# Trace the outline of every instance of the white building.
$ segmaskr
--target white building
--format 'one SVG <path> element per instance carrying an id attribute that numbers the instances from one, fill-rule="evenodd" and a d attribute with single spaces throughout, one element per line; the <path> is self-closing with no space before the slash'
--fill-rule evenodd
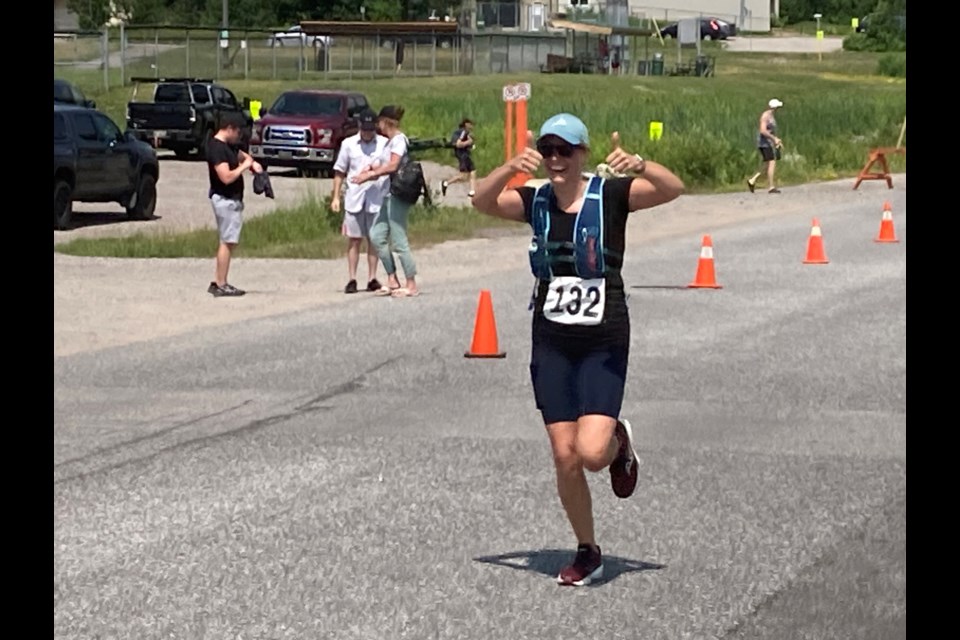
<path id="1" fill-rule="evenodd" d="M 565 13 L 575 16 L 577 12 L 591 13 L 598 12 L 610 13 L 613 5 L 626 4 L 629 16 L 645 19 L 655 19 L 660 27 L 683 18 L 694 17 L 709 17 L 718 18 L 737 25 L 739 30 L 767 32 L 771 29 L 771 18 L 779 14 L 779 0 L 501 0 L 477 3 L 491 7 L 496 6 L 501 15 L 510 14 L 517 15 L 519 24 L 508 25 L 522 31 L 538 31 L 543 29 L 549 16 L 558 13 Z M 511 4 L 518 5 L 516 13 L 504 9 Z"/>

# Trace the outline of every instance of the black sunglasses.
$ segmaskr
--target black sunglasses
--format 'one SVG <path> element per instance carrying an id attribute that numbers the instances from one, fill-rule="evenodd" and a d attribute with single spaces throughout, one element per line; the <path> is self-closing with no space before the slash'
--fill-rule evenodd
<path id="1" fill-rule="evenodd" d="M 537 150 L 543 157 L 548 158 L 554 155 L 564 158 L 568 158 L 572 156 L 574 152 L 578 147 L 565 142 L 538 141 L 537 146 Z"/>

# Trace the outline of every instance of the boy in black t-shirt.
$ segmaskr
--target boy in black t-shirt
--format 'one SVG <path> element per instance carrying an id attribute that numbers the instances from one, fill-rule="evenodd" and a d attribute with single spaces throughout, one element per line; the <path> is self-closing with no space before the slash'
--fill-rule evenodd
<path id="1" fill-rule="evenodd" d="M 209 194 L 217 224 L 220 241 L 217 253 L 215 280 L 208 286 L 208 292 L 216 297 L 244 295 L 245 291 L 228 284 L 227 279 L 233 249 L 238 244 L 242 227 L 244 181 L 242 175 L 248 168 L 259 174 L 264 168 L 244 151 L 237 149 L 245 122 L 240 113 L 225 113 L 221 118 L 218 131 L 206 145 L 206 156 L 210 183 Z"/>

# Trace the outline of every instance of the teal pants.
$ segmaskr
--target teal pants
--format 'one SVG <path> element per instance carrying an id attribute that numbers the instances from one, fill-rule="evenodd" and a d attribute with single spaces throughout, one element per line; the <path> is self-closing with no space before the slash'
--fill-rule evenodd
<path id="1" fill-rule="evenodd" d="M 388 276 L 394 275 L 397 270 L 393 252 L 397 253 L 406 279 L 416 276 L 416 266 L 410 250 L 407 232 L 408 213 L 411 206 L 389 195 L 385 199 L 370 233 L 370 240 L 375 248 Z"/>

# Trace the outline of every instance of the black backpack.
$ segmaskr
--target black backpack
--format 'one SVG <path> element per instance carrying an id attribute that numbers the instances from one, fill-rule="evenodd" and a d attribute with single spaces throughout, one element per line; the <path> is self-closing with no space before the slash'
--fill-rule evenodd
<path id="1" fill-rule="evenodd" d="M 390 186 L 390 194 L 401 201 L 411 205 L 415 204 L 423 193 L 426 182 L 421 164 L 411 158 L 408 150 L 401 159 L 397 170 L 391 175 Z"/>

